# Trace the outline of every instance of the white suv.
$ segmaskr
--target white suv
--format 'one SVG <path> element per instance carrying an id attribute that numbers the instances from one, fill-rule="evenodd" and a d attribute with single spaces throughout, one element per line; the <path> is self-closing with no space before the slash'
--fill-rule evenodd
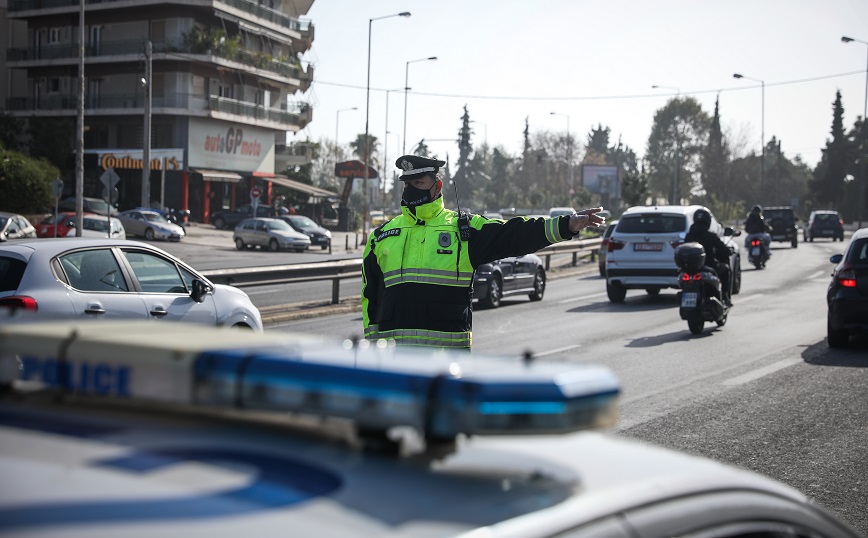
<path id="1" fill-rule="evenodd" d="M 684 242 L 696 210 L 706 208 L 700 205 L 683 206 L 638 206 L 627 209 L 619 219 L 618 224 L 608 241 L 606 264 L 607 293 L 610 301 L 617 303 L 623 302 L 628 289 L 644 289 L 649 295 L 656 295 L 664 288 L 678 288 L 678 269 L 674 261 L 674 249 Z M 729 228 L 725 228 L 712 216 L 711 231 L 717 234 L 729 245 L 733 255 L 730 264 L 733 274 L 732 294 L 736 294 L 740 289 L 741 277 L 739 248 L 731 239 L 738 234 Z"/>

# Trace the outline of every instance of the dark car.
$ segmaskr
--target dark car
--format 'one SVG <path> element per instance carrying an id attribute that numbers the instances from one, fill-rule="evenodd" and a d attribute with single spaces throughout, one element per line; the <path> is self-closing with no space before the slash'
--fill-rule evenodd
<path id="1" fill-rule="evenodd" d="M 233 209 L 220 210 L 213 213 L 210 218 L 210 222 L 218 229 L 228 229 L 233 228 L 243 221 L 254 216 L 251 204 L 246 204 Z M 272 205 L 258 204 L 256 210 L 256 217 L 277 217 L 277 212 Z"/>
<path id="2" fill-rule="evenodd" d="M 118 210 L 109 204 L 104 200 L 100 198 L 96 198 L 82 197 L 82 211 L 102 215 L 108 215 L 117 216 Z M 58 209 L 59 212 L 76 212 L 76 197 L 69 197 L 59 202 Z"/>
<path id="3" fill-rule="evenodd" d="M 600 276 L 604 277 L 606 276 L 605 269 L 606 256 L 608 251 L 608 242 L 619 220 L 615 220 L 608 223 L 602 238 L 598 253 L 598 263 Z"/>
<path id="4" fill-rule="evenodd" d="M 816 210 L 811 212 L 803 233 L 805 241 L 813 242 L 814 238 L 819 237 L 826 237 L 844 242 L 844 230 L 843 221 L 836 210 Z"/>
<path id="5" fill-rule="evenodd" d="M 771 236 L 771 241 L 786 242 L 790 243 L 793 248 L 797 248 L 798 244 L 798 227 L 795 223 L 799 220 L 795 215 L 792 207 L 770 207 L 763 209 L 763 216 L 767 223 L 772 227 Z"/>
<path id="6" fill-rule="evenodd" d="M 546 274 L 541 260 L 535 253 L 522 256 L 502 258 L 493 262 L 478 266 L 474 274 L 473 289 L 473 299 L 478 301 L 483 308 L 496 308 L 500 306 L 502 298 L 517 295 L 527 295 L 531 301 L 541 301 L 545 292 Z"/>
<path id="7" fill-rule="evenodd" d="M 306 216 L 302 215 L 283 215 L 278 217 L 286 222 L 296 231 L 305 234 L 310 238 L 312 246 L 320 246 L 322 250 L 330 249 L 332 236 L 330 231 L 317 224 L 313 220 Z"/>
<path id="8" fill-rule="evenodd" d="M 828 312 L 827 317 L 827 340 L 830 347 L 846 347 L 851 334 L 868 332 L 868 228 L 862 228 L 854 233 L 844 254 L 837 254 L 831 257 L 830 261 L 836 264 L 827 293 Z"/>

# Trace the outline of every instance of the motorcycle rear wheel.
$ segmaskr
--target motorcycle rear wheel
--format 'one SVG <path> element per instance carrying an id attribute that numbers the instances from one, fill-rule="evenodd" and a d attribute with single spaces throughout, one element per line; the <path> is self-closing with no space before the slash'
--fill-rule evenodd
<path id="1" fill-rule="evenodd" d="M 715 321 L 716 325 L 719 327 L 721 327 L 725 325 L 727 321 L 728 315 L 728 313 L 724 313 L 721 317 L 721 318 Z"/>
<path id="2" fill-rule="evenodd" d="M 697 335 L 701 334 L 703 332 L 704 324 L 704 320 L 702 319 L 701 315 L 698 311 L 690 316 L 689 316 L 687 320 L 689 329 L 692 334 Z"/>

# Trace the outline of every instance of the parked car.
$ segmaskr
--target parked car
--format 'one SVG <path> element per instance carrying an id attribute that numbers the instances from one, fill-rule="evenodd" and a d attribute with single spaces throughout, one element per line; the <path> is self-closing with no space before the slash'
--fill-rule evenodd
<path id="1" fill-rule="evenodd" d="M 816 210 L 811 212 L 803 232 L 805 241 L 813 242 L 814 238 L 819 237 L 828 237 L 834 240 L 844 241 L 844 224 L 837 211 L 833 210 Z"/>
<path id="2" fill-rule="evenodd" d="M 252 218 L 243 221 L 234 228 L 233 240 L 238 250 L 242 250 L 258 246 L 273 252 L 291 249 L 301 253 L 311 246 L 311 238 L 304 234 L 296 231 L 286 222 L 279 218 Z"/>
<path id="3" fill-rule="evenodd" d="M 539 301 L 543 298 L 546 282 L 546 274 L 541 258 L 533 253 L 524 256 L 503 258 L 492 262 L 478 266 L 473 276 L 473 298 L 484 308 L 498 308 L 501 304 L 501 300 L 505 297 L 521 295 L 527 295 L 531 301 Z"/>
<path id="4" fill-rule="evenodd" d="M 605 263 L 608 250 L 608 242 L 618 222 L 619 221 L 615 220 L 607 223 L 607 226 L 602 237 L 600 246 L 598 252 L 598 263 L 600 276 L 604 277 L 606 276 L 605 269 Z"/>
<path id="5" fill-rule="evenodd" d="M 82 211 L 85 212 L 108 216 L 109 214 L 117 216 L 118 210 L 109 204 L 104 200 L 100 198 L 96 198 L 84 197 Z M 59 202 L 58 209 L 59 212 L 76 212 L 76 197 L 69 197 Z"/>
<path id="6" fill-rule="evenodd" d="M 83 217 L 83 227 L 81 237 L 101 238 L 122 239 L 126 239 L 126 232 L 120 220 L 116 217 L 111 217 L 111 233 L 109 237 L 108 231 L 109 225 L 107 216 L 99 215 L 88 215 Z M 76 230 L 73 220 L 72 224 L 68 229 L 66 233 L 66 237 L 77 237 Z"/>
<path id="7" fill-rule="evenodd" d="M 56 237 L 63 237 L 67 236 L 69 229 L 75 226 L 75 212 L 60 212 L 55 215 L 51 215 L 39 223 L 36 227 L 37 237 L 43 238 Z M 84 213 L 83 216 L 92 216 L 97 215 L 94 213 Z"/>
<path id="8" fill-rule="evenodd" d="M 309 237 L 312 245 L 320 246 L 322 250 L 330 249 L 332 237 L 331 231 L 319 225 L 307 216 L 299 215 L 284 215 L 279 218 L 287 223 L 296 231 Z"/>
<path id="9" fill-rule="evenodd" d="M 795 215 L 792 207 L 784 206 L 779 207 L 768 207 L 763 209 L 763 216 L 767 223 L 772 227 L 771 240 L 778 242 L 787 242 L 791 244 L 792 248 L 798 248 L 798 219 Z"/>
<path id="10" fill-rule="evenodd" d="M 570 215 L 577 212 L 574 208 L 570 207 L 551 207 L 548 216 L 553 217 L 564 215 Z"/>
<path id="11" fill-rule="evenodd" d="M 643 289 L 650 295 L 658 295 L 663 288 L 679 288 L 677 278 L 679 270 L 674 260 L 674 249 L 684 242 L 693 220 L 694 211 L 705 207 L 698 205 L 684 206 L 639 206 L 628 208 L 621 216 L 608 241 L 605 270 L 607 295 L 611 302 L 619 303 L 624 301 L 627 291 L 633 289 Z M 741 285 L 741 249 L 734 239 L 742 232 L 723 227 L 712 215 L 711 231 L 715 233 L 729 246 L 731 253 L 730 265 L 733 279 L 731 292 L 738 295 Z"/>
<path id="12" fill-rule="evenodd" d="M 827 342 L 830 347 L 844 347 L 848 345 L 850 335 L 860 333 L 868 333 L 868 228 L 863 228 L 856 231 L 851 238 L 846 251 L 842 254 L 836 254 L 829 259 L 836 264 L 827 293 Z"/>
<path id="13" fill-rule="evenodd" d="M 253 215 L 253 209 L 251 204 L 246 204 L 233 209 L 220 210 L 213 213 L 210 218 L 210 222 L 218 229 L 227 229 L 234 228 L 245 219 L 257 217 L 274 217 L 278 216 L 278 211 L 271 205 L 258 204 L 256 210 L 256 215 Z"/>
<path id="14" fill-rule="evenodd" d="M 218 326 L 245 327 L 262 333 L 261 315 L 244 292 L 234 287 L 213 284 L 191 267 L 168 253 L 142 242 L 85 238 L 42 239 L 9 243 L 0 246 L 0 307 L 21 309 L 38 319 L 130 319 L 190 322 Z"/>
<path id="15" fill-rule="evenodd" d="M 37 231 L 27 218 L 19 214 L 0 211 L 0 243 L 10 239 L 33 238 L 37 238 Z"/>
<path id="16" fill-rule="evenodd" d="M 156 211 L 144 209 L 134 209 L 122 212 L 118 216 L 128 234 L 141 237 L 149 241 L 157 239 L 172 241 L 180 241 L 185 235 L 185 231 L 183 227 L 170 222 L 162 215 Z"/>

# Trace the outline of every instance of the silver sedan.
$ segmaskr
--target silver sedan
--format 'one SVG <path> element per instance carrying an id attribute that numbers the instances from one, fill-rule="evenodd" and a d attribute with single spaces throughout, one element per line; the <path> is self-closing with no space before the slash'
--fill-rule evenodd
<path id="1" fill-rule="evenodd" d="M 185 236 L 185 232 L 184 228 L 176 224 L 170 222 L 162 215 L 155 211 L 135 209 L 121 212 L 118 216 L 128 234 L 138 236 L 150 241 L 157 239 L 162 240 L 175 241 L 179 241 Z"/>

